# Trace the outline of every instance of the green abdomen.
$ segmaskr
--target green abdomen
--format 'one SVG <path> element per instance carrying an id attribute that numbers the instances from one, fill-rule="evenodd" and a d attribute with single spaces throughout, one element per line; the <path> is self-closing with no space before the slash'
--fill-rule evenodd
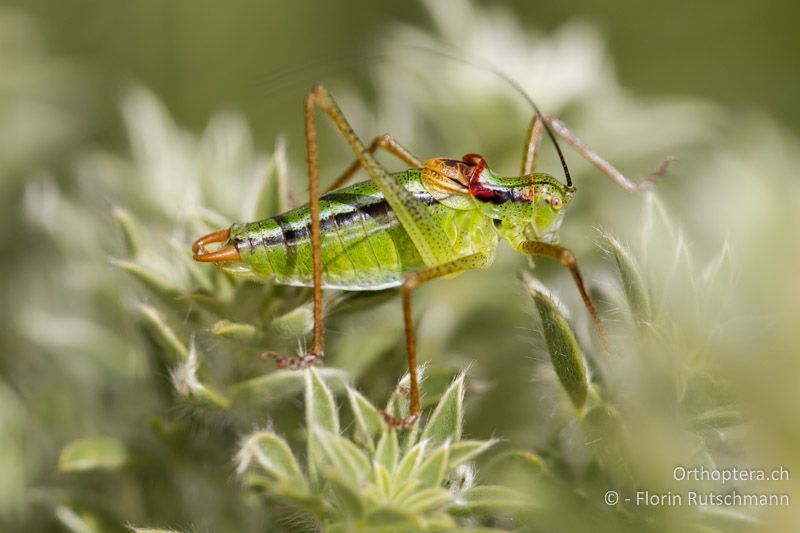
<path id="1" fill-rule="evenodd" d="M 405 272 L 423 267 L 422 259 L 386 201 L 372 182 L 363 182 L 324 195 L 320 201 L 321 240 L 324 287 L 354 290 L 374 290 L 400 285 Z M 243 263 L 251 270 L 249 277 L 285 284 L 310 286 L 312 282 L 312 260 L 310 238 L 310 212 L 307 204 L 283 214 L 257 222 L 233 225 L 230 238 L 237 246 Z M 417 173 L 412 171 L 409 176 L 398 176 L 419 199 L 426 203 L 435 202 L 418 183 Z"/>

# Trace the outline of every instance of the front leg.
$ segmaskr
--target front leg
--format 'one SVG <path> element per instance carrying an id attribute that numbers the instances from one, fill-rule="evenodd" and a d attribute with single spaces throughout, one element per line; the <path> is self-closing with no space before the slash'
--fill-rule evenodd
<path id="1" fill-rule="evenodd" d="M 609 353 L 611 352 L 611 347 L 604 327 L 594 306 L 592 301 L 587 292 L 574 255 L 569 249 L 553 244 L 537 241 L 524 241 L 518 247 L 519 251 L 532 256 L 542 256 L 551 258 L 557 260 L 563 265 L 568 268 L 578 289 L 584 303 L 591 316 L 594 325 L 604 350 Z"/>
<path id="2" fill-rule="evenodd" d="M 531 174 L 535 168 L 542 139 L 542 135 L 545 124 L 549 126 L 555 134 L 565 140 L 571 147 L 603 173 L 628 192 L 638 192 L 650 188 L 654 182 L 661 178 L 667 172 L 669 164 L 674 160 L 674 156 L 668 156 L 657 165 L 655 169 L 639 183 L 634 183 L 627 178 L 617 169 L 607 161 L 589 148 L 558 118 L 548 115 L 540 115 L 536 114 L 529 125 L 524 148 L 522 162 L 522 171 L 523 175 Z"/>

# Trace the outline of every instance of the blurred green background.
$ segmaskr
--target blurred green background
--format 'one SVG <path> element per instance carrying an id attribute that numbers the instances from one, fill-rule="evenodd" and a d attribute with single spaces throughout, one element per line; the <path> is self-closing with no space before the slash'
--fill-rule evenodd
<path id="1" fill-rule="evenodd" d="M 158 94 L 180 123 L 199 129 L 214 111 L 230 106 L 246 112 L 259 143 L 271 144 L 279 132 L 297 138 L 301 97 L 311 84 L 332 76 L 351 76 L 365 71 L 363 64 L 346 66 L 326 65 L 326 59 L 358 57 L 370 51 L 391 22 L 407 22 L 430 27 L 424 8 L 416 2 L 352 0 L 343 3 L 300 0 L 291 3 L 251 0 L 238 0 L 223 8 L 213 0 L 70 1 L 34 0 L 6 0 L 5 4 L 35 15 L 44 30 L 48 48 L 61 57 L 71 58 L 89 70 L 92 80 L 92 133 L 105 140 L 121 140 L 116 107 L 120 90 L 132 82 L 142 83 Z M 606 40 L 622 85 L 640 94 L 704 96 L 725 104 L 732 114 L 759 108 L 799 132 L 800 111 L 794 91 L 800 82 L 795 60 L 800 50 L 800 41 L 793 26 L 800 16 L 800 7 L 794 2 L 711 1 L 632 2 L 624 0 L 543 2 L 516 0 L 477 3 L 486 6 L 502 6 L 525 27 L 550 32 L 567 21 L 582 20 L 596 25 Z M 282 72 L 280 82 L 269 81 Z"/>
<path id="2" fill-rule="evenodd" d="M 771 508 L 761 522 L 735 514 L 656 509 L 615 514 L 598 503 L 607 487 L 674 487 L 662 467 L 685 459 L 708 465 L 800 466 L 800 368 L 796 327 L 800 304 L 800 192 L 798 188 L 800 105 L 797 100 L 800 8 L 796 2 L 705 1 L 415 2 L 127 1 L 10 0 L 0 6 L 0 223 L 4 226 L 0 321 L 0 530 L 14 531 L 119 531 L 126 522 L 196 531 L 272 531 L 279 527 L 275 506 L 239 493 L 232 459 L 243 434 L 271 423 L 294 444 L 304 441 L 298 393 L 225 407 L 200 405 L 180 391 L 163 326 L 174 329 L 179 347 L 198 346 L 202 382 L 227 395 L 240 383 L 274 369 L 253 359 L 254 347 L 213 334 L 216 319 L 239 321 L 274 334 L 276 321 L 303 330 L 307 292 L 237 283 L 214 271 L 188 265 L 188 243 L 203 232 L 256 212 L 248 196 L 262 177 L 270 187 L 288 164 L 289 188 L 298 200 L 305 194 L 302 98 L 313 83 L 328 84 L 364 138 L 388 130 L 421 157 L 479 151 L 501 172 L 515 172 L 530 110 L 490 73 L 391 48 L 394 43 L 437 45 L 467 57 L 479 55 L 521 81 L 545 109 L 561 116 L 600 153 L 632 177 L 643 175 L 668 153 L 679 156 L 671 174 L 658 188 L 669 228 L 660 233 L 644 221 L 662 204 L 626 195 L 567 149 L 580 192 L 565 219 L 563 242 L 575 250 L 624 359 L 605 361 L 593 346 L 584 311 L 565 272 L 543 261 L 534 272 L 564 301 L 596 378 L 600 406 L 618 414 L 637 453 L 590 449 L 593 442 L 619 444 L 612 422 L 591 425 L 575 413 L 552 373 L 534 307 L 517 278 L 527 261 L 504 249 L 493 269 L 424 287 L 414 299 L 421 320 L 420 353 L 431 365 L 429 404 L 458 370 L 469 366 L 465 431 L 471 438 L 503 437 L 502 447 L 540 454 L 560 484 L 523 480 L 542 508 L 516 521 L 498 517 L 469 524 L 579 531 L 691 531 L 798 530 L 797 511 Z M 404 368 L 399 302 L 392 295 L 339 301 L 329 323 L 329 367 L 345 369 L 368 398 L 381 405 Z M 634 334 L 614 270 L 597 245 L 600 226 L 631 247 L 658 314 L 644 340 Z M 85 472 L 58 471 L 59 455 L 69 441 L 95 435 L 113 437 L 126 451 Z M 322 169 L 331 175 L 352 157 L 323 125 Z M 279 137 L 287 142 L 288 163 L 272 155 Z M 544 169 L 559 174 L 552 152 L 544 150 Z M 797 479 L 790 484 L 759 489 L 796 493 Z M 491 482 L 516 483 L 514 471 Z M 285 338 L 282 348 L 296 348 L 295 338 Z M 140 236 L 138 248 L 124 237 Z"/>

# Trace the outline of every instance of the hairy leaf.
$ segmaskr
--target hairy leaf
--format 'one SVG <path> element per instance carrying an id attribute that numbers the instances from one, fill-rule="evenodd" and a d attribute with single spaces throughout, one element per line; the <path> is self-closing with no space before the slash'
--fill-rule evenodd
<path id="1" fill-rule="evenodd" d="M 420 437 L 423 440 L 429 440 L 431 446 L 438 446 L 447 441 L 455 441 L 460 439 L 462 427 L 464 388 L 465 373 L 461 373 L 445 392 L 430 418 Z"/>
<path id="2" fill-rule="evenodd" d="M 586 401 L 588 386 L 587 372 L 574 335 L 565 317 L 565 312 L 556 298 L 536 279 L 526 275 L 525 280 L 528 291 L 534 300 L 541 319 L 546 344 L 557 376 L 576 408 L 581 409 Z"/>
<path id="3" fill-rule="evenodd" d="M 652 321 L 652 310 L 650 300 L 637 264 L 628 250 L 615 238 L 608 233 L 602 231 L 603 247 L 607 254 L 614 260 L 622 287 L 626 297 L 632 318 L 639 327 Z"/>

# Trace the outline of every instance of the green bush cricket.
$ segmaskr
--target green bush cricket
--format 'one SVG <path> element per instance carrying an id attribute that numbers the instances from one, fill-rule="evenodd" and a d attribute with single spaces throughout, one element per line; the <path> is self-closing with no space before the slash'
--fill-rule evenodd
<path id="1" fill-rule="evenodd" d="M 481 155 L 467 154 L 460 159 L 434 158 L 422 162 L 389 135 L 378 136 L 367 147 L 351 127 L 335 100 L 321 84 L 309 91 L 304 103 L 310 203 L 262 221 L 237 224 L 201 237 L 192 245 L 195 261 L 217 263 L 223 270 L 255 280 L 312 287 L 314 325 L 311 349 L 301 357 L 277 357 L 278 365 L 298 368 L 318 362 L 324 354 L 322 288 L 361 291 L 401 287 L 410 387 L 410 414 L 402 421 L 384 413 L 387 423 L 397 427 L 409 427 L 419 418 L 420 406 L 411 300 L 411 290 L 433 279 L 491 265 L 501 237 L 522 254 L 553 258 L 569 269 L 605 350 L 610 349 L 601 320 L 586 290 L 574 254 L 557 243 L 564 210 L 576 191 L 555 135 L 561 138 L 629 193 L 647 188 L 666 171 L 669 157 L 638 185 L 631 182 L 622 173 L 589 149 L 558 119 L 541 113 L 531 99 L 515 85 L 536 111 L 527 131 L 520 176 L 503 177 L 494 173 Z M 314 113 L 318 106 L 332 121 L 357 158 L 320 198 L 317 147 Z M 556 146 L 565 173 L 566 185 L 549 174 L 533 172 L 545 130 Z M 380 147 L 410 165 L 410 169 L 390 175 L 373 155 Z M 343 186 L 362 166 L 371 180 Z M 205 248 L 210 244 L 222 245 L 212 252 Z"/>

